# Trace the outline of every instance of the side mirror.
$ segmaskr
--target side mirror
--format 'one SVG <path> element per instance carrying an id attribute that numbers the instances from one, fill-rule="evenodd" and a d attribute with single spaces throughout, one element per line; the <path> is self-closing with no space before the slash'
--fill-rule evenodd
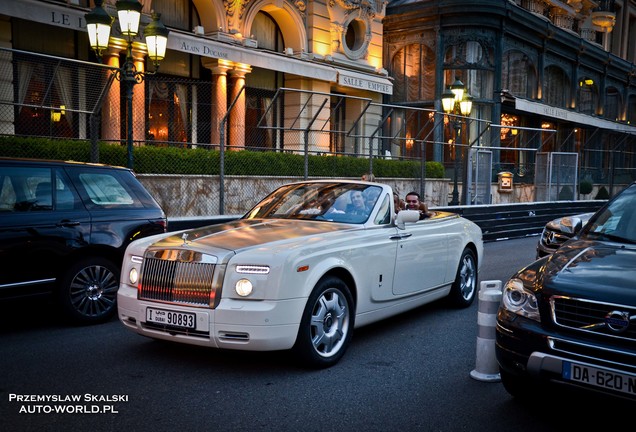
<path id="1" fill-rule="evenodd" d="M 405 223 L 413 223 L 419 221 L 420 217 L 420 212 L 416 210 L 402 210 L 397 213 L 396 220 L 396 224 L 399 229 L 405 229 Z"/>

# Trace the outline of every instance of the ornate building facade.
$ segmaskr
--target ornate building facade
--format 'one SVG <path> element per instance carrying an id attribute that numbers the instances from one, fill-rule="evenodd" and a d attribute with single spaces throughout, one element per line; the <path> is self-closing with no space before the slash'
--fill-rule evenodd
<path id="1" fill-rule="evenodd" d="M 382 110 L 368 105 L 393 92 L 393 86 L 382 63 L 382 23 L 386 4 L 381 0 L 336 0 L 318 1 L 290 0 L 144 0 L 142 14 L 142 26 L 150 21 L 150 11 L 160 12 L 162 21 L 170 31 L 167 54 L 156 74 L 148 74 L 143 83 L 134 86 L 134 140 L 136 146 L 151 140 L 165 143 L 216 147 L 225 136 L 227 147 L 233 149 L 253 148 L 283 150 L 307 149 L 318 152 L 342 151 L 365 153 L 364 147 L 350 140 L 339 142 L 326 134 L 306 143 L 290 130 L 303 131 L 310 124 L 320 124 L 325 131 L 346 129 L 343 124 L 364 114 L 367 119 L 358 127 L 376 127 Z M 122 67 L 126 50 L 125 40 L 113 24 L 108 48 L 98 60 L 88 45 L 85 16 L 95 5 L 91 0 L 5 0 L 0 3 L 0 45 L 20 52 L 7 61 L 15 61 L 23 52 L 44 54 L 94 63 L 101 62 L 114 68 Z M 82 103 L 90 91 L 103 86 L 106 92 L 100 105 L 100 139 L 114 142 L 124 140 L 125 122 L 122 82 L 93 78 L 88 80 L 76 71 L 54 71 L 57 77 L 50 82 L 49 102 L 37 99 L 44 93 L 36 89 L 48 84 L 34 82 L 39 65 L 35 61 L 16 66 L 1 79 L 15 89 L 13 103 L 25 108 L 2 114 L 3 134 L 12 127 L 15 134 L 26 134 L 37 129 L 33 123 L 38 116 L 25 114 L 35 105 L 65 107 L 61 122 L 67 126 L 61 129 L 59 116 L 55 127 L 65 137 L 86 138 L 88 134 L 87 120 L 81 120 L 87 109 Z M 140 36 L 131 45 L 136 71 L 147 71 L 146 46 Z M 116 0 L 104 0 L 103 7 L 113 17 L 117 17 Z M 324 98 L 311 97 L 320 93 L 328 99 L 325 107 Z M 258 124 L 259 133 L 253 133 Z"/>
<path id="2" fill-rule="evenodd" d="M 492 153 L 494 181 L 497 172 L 512 171 L 516 182 L 531 178 L 537 154 L 563 152 L 578 155 L 579 176 L 597 183 L 607 182 L 610 175 L 622 184 L 636 180 L 636 3 L 632 0 L 601 1 L 581 0 L 488 0 L 472 1 L 450 0 L 391 0 L 387 6 L 387 16 L 384 21 L 384 53 L 386 66 L 394 80 L 394 92 L 386 99 L 395 104 L 442 110 L 441 98 L 445 90 L 458 79 L 473 98 L 473 107 L 465 134 L 465 145 L 473 152 L 480 149 Z M 426 158 L 448 162 L 453 159 L 452 129 L 423 119 L 411 126 L 413 132 L 427 127 L 434 138 L 426 148 Z M 468 164 L 476 163 L 469 152 Z"/>

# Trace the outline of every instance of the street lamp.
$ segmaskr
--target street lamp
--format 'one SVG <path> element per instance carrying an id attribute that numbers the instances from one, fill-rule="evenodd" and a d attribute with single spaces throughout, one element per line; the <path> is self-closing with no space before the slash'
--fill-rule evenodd
<path id="1" fill-rule="evenodd" d="M 461 121 L 457 116 L 461 115 L 466 117 L 470 115 L 472 108 L 472 98 L 466 93 L 464 85 L 457 77 L 455 81 L 442 95 L 442 106 L 445 113 L 454 115 L 450 120 L 455 131 L 454 156 L 454 174 L 452 198 L 450 205 L 459 205 L 458 180 L 458 169 L 459 165 L 457 148 L 460 143 L 461 127 Z M 464 189 L 467 186 L 463 185 Z"/>
<path id="2" fill-rule="evenodd" d="M 117 0 L 116 5 L 121 34 L 126 38 L 127 45 L 126 58 L 123 66 L 115 71 L 115 77 L 126 85 L 127 110 L 127 147 L 128 167 L 133 169 L 133 118 L 132 114 L 133 86 L 143 82 L 146 74 L 150 75 L 156 73 L 159 67 L 159 62 L 164 59 L 167 47 L 167 41 L 169 32 L 160 20 L 160 14 L 152 12 L 152 20 L 146 27 L 144 33 L 148 54 L 155 68 L 153 72 L 137 71 L 132 54 L 133 41 L 139 32 L 139 25 L 143 6 L 136 0 Z M 85 15 L 86 24 L 90 45 L 101 62 L 102 52 L 108 48 L 111 27 L 114 20 L 102 6 L 104 0 L 95 0 L 95 7 Z"/>

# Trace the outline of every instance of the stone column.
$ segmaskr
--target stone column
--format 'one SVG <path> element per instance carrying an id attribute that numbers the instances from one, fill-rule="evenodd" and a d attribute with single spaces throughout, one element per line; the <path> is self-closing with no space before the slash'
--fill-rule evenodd
<path id="1" fill-rule="evenodd" d="M 221 141 L 220 132 L 221 122 L 227 112 L 228 97 L 227 92 L 227 71 L 232 68 L 232 63 L 227 61 L 209 58 L 202 58 L 202 65 L 212 71 L 212 93 L 211 98 L 212 102 L 211 113 L 211 119 L 210 142 L 213 145 L 219 146 Z"/>
<path id="2" fill-rule="evenodd" d="M 227 142 L 229 150 L 241 150 L 245 148 L 246 105 L 245 82 L 245 75 L 251 71 L 251 66 L 243 64 L 236 64 L 234 68 L 230 71 L 230 78 L 232 81 L 232 93 L 230 99 L 230 103 L 235 102 L 230 111 L 229 124 L 229 138 Z"/>
<path id="3" fill-rule="evenodd" d="M 145 86 L 143 82 L 133 86 L 133 99 L 132 103 L 133 107 L 133 122 L 132 126 L 133 130 L 133 140 L 135 146 L 143 145 L 146 140 L 146 117 L 145 94 Z M 133 63 L 136 71 L 139 72 L 145 73 L 145 63 L 144 59 L 146 52 L 135 44 L 134 43 L 132 52 L 133 58 Z"/>
<path id="4" fill-rule="evenodd" d="M 114 79 L 104 98 L 101 109 L 101 139 L 105 141 L 116 141 L 122 143 L 125 139 L 125 133 L 123 139 L 121 132 L 122 117 L 121 104 L 121 81 Z M 104 63 L 112 67 L 119 68 L 120 64 L 119 50 L 111 48 L 109 48 L 108 52 L 103 55 Z"/>
<path id="5" fill-rule="evenodd" d="M 133 130 L 133 139 L 135 146 L 143 145 L 146 141 L 146 85 L 142 82 L 133 86 L 133 122 L 132 126 Z M 138 45 L 134 42 L 132 51 L 133 57 L 133 63 L 137 72 L 146 73 L 146 65 L 144 58 L 146 54 L 145 45 Z"/>

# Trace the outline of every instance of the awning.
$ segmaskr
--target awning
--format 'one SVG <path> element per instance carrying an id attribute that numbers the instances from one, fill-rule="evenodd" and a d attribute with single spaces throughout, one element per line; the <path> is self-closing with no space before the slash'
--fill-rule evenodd
<path id="1" fill-rule="evenodd" d="M 562 121 L 566 121 L 579 124 L 583 126 L 591 126 L 623 133 L 636 134 L 636 127 L 631 126 L 606 120 L 589 115 L 575 112 L 523 99 L 515 98 L 515 108 L 519 110 L 541 115 L 548 118 Z"/>
<path id="2" fill-rule="evenodd" d="M 310 77 L 331 82 L 335 82 L 338 74 L 334 68 L 304 61 L 290 56 L 245 48 L 239 45 L 232 45 L 193 35 L 171 32 L 168 41 L 168 48 L 174 50 L 202 56 L 246 64 L 262 68 L 301 76 Z"/>
<path id="3" fill-rule="evenodd" d="M 280 53 L 274 53 L 246 48 L 241 46 L 215 41 L 211 39 L 183 33 L 171 32 L 168 41 L 168 48 L 174 50 L 202 56 L 246 64 L 262 68 L 335 83 L 347 87 L 379 93 L 392 94 L 393 85 L 389 79 L 385 77 L 342 69 L 334 66 L 325 65 L 300 59 Z"/>

